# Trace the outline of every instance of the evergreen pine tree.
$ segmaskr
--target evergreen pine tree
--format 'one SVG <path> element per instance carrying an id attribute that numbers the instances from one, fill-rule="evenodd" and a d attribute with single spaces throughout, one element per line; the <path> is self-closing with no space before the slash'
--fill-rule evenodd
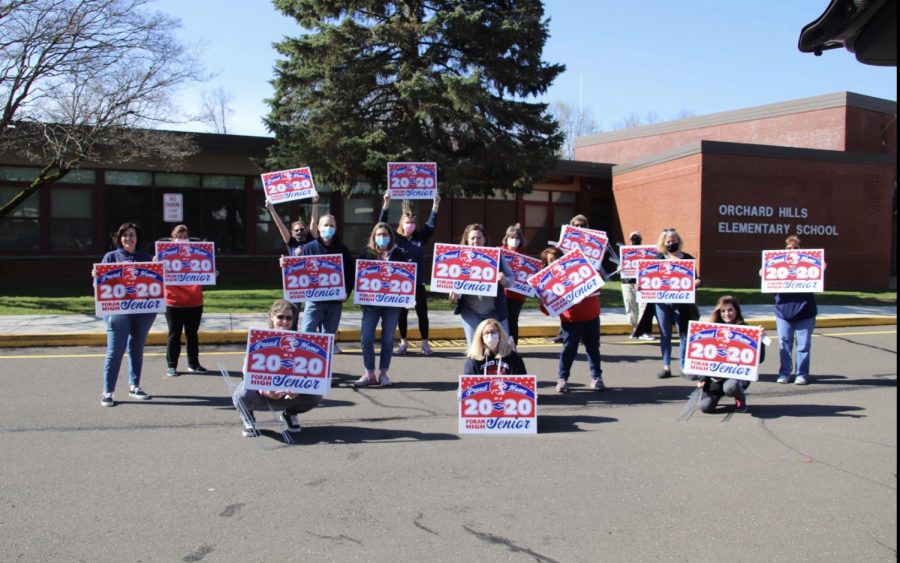
<path id="1" fill-rule="evenodd" d="M 273 169 L 310 165 L 317 180 L 348 194 L 360 179 L 370 182 L 375 190 L 384 189 L 387 161 L 437 161 L 441 193 L 484 194 L 497 189 L 529 191 L 555 163 L 564 137 L 544 103 L 528 101 L 544 93 L 564 66 L 542 62 L 541 55 L 548 33 L 541 0 L 274 0 L 276 6 L 310 32 L 275 44 L 282 58 L 276 64 L 275 92 L 266 124 L 277 137 L 266 165 Z"/>

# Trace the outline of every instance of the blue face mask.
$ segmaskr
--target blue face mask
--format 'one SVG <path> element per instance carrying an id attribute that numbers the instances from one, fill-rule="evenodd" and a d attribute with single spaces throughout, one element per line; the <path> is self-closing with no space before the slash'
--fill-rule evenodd
<path id="1" fill-rule="evenodd" d="M 377 236 L 375 237 L 374 238 L 375 242 L 378 248 L 383 248 L 387 247 L 390 241 L 390 238 L 386 236 Z"/>
<path id="2" fill-rule="evenodd" d="M 335 234 L 335 228 L 331 226 L 325 226 L 320 228 L 320 234 L 322 238 L 328 240 L 332 238 Z"/>

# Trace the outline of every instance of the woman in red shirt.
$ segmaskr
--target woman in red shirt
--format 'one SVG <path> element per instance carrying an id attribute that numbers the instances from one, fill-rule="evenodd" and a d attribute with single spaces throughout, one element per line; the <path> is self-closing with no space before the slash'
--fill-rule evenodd
<path id="1" fill-rule="evenodd" d="M 168 328 L 168 334 L 166 352 L 167 367 L 166 375 L 170 377 L 178 376 L 177 366 L 181 349 L 181 335 L 183 330 L 185 336 L 188 361 L 188 371 L 192 373 L 204 374 L 208 371 L 199 362 L 199 343 L 198 332 L 203 310 L 203 290 L 201 285 L 184 285 L 174 286 L 166 285 L 166 317 Z M 185 242 L 189 241 L 189 231 L 186 225 L 181 224 L 173 228 L 171 235 L 172 240 Z"/>

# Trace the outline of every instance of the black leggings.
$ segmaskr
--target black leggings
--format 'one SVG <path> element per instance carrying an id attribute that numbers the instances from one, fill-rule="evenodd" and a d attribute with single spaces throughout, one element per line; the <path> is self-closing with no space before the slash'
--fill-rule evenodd
<path id="1" fill-rule="evenodd" d="M 525 301 L 507 298 L 508 316 L 508 323 L 510 331 L 510 336 L 512 336 L 515 343 L 518 343 L 519 335 L 519 317 Z"/>
<path id="2" fill-rule="evenodd" d="M 416 302 L 415 309 L 417 316 L 422 340 L 428 340 L 429 336 L 428 303 L 427 305 L 427 292 L 424 284 L 417 284 L 416 288 L 415 301 Z M 408 309 L 403 308 L 400 313 L 398 324 L 401 339 L 407 339 L 407 327 Z"/>
<path id="3" fill-rule="evenodd" d="M 168 333 L 166 355 L 168 367 L 176 368 L 181 350 L 181 338 L 182 328 L 185 334 L 186 346 L 189 367 L 194 368 L 199 366 L 199 352 L 198 331 L 202 317 L 203 305 L 196 307 L 167 307 L 165 314 L 168 326 Z"/>

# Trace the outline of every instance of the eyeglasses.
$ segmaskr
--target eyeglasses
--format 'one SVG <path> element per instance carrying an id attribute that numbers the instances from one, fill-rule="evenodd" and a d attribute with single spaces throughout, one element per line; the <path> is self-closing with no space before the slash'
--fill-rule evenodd
<path id="1" fill-rule="evenodd" d="M 293 316 L 291 315 L 276 315 L 276 319 L 283 321 L 289 321 L 293 320 Z"/>

